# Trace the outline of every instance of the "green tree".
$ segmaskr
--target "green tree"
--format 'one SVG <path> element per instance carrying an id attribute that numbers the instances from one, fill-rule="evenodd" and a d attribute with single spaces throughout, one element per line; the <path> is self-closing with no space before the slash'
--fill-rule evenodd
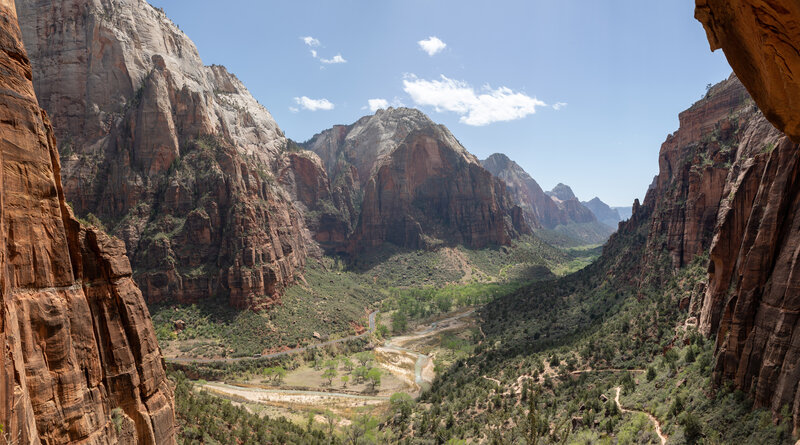
<path id="1" fill-rule="evenodd" d="M 657 375 L 655 370 L 652 366 L 648 366 L 646 376 L 647 381 L 649 382 L 653 381 L 656 377 Z"/>
<path id="2" fill-rule="evenodd" d="M 413 410 L 415 403 L 413 398 L 409 395 L 405 393 L 394 393 L 390 398 L 389 402 L 392 409 L 395 413 L 400 415 L 403 420 L 410 416 Z"/>
<path id="3" fill-rule="evenodd" d="M 342 375 L 340 378 L 342 382 L 342 386 L 345 387 L 347 387 L 347 385 L 350 379 L 350 376 L 348 375 Z"/>
<path id="4" fill-rule="evenodd" d="M 380 386 L 381 382 L 381 378 L 382 374 L 380 370 L 376 368 L 372 368 L 367 372 L 366 378 L 370 381 L 373 392 L 377 386 Z"/>
<path id="5" fill-rule="evenodd" d="M 392 329 L 394 333 L 399 333 L 404 332 L 407 328 L 408 319 L 406 314 L 403 310 L 398 310 L 393 313 L 392 318 Z"/>
<path id="6" fill-rule="evenodd" d="M 331 386 L 333 380 L 338 374 L 337 370 L 333 368 L 328 368 L 323 372 L 322 376 L 328 380 L 328 385 Z"/>
<path id="7" fill-rule="evenodd" d="M 373 360 L 373 354 L 367 351 L 363 351 L 356 354 L 356 358 L 361 365 L 362 366 L 367 366 L 367 364 Z"/>

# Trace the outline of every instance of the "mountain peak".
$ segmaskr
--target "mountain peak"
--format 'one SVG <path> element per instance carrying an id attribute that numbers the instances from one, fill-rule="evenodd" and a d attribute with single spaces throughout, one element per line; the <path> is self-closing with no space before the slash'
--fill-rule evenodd
<path id="1" fill-rule="evenodd" d="M 576 198 L 571 188 L 563 183 L 558 183 L 552 190 L 546 193 L 550 196 L 554 197 L 561 201 L 568 201 Z"/>

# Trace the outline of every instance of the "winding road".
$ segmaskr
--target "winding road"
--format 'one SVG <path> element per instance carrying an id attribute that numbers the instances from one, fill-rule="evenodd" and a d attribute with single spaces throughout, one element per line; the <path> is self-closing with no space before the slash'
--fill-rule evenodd
<path id="1" fill-rule="evenodd" d="M 354 335 L 342 338 L 287 350 L 274 353 L 261 355 L 257 357 L 216 358 L 171 357 L 164 357 L 167 363 L 185 364 L 198 363 L 202 364 L 217 363 L 234 363 L 249 360 L 271 359 L 304 352 L 308 350 L 346 342 L 365 337 L 373 333 L 376 330 L 375 319 L 379 311 L 373 311 L 369 316 L 369 328 L 367 332 L 359 335 Z"/>
<path id="2" fill-rule="evenodd" d="M 625 409 L 621 404 L 619 399 L 620 395 L 621 387 L 615 387 L 616 392 L 615 401 L 617 405 L 621 412 L 636 413 L 641 413 L 646 415 L 654 425 L 656 432 L 660 439 L 662 445 L 666 445 L 668 437 L 663 434 L 661 429 L 661 425 L 659 421 L 652 414 L 642 411 L 633 410 Z"/>

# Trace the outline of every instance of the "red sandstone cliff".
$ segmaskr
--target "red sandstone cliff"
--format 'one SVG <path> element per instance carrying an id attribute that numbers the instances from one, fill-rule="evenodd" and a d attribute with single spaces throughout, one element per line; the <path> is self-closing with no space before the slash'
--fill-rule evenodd
<path id="1" fill-rule="evenodd" d="M 800 429 L 800 273 L 797 252 L 800 247 L 800 147 L 788 140 L 800 141 L 800 4 L 792 0 L 697 0 L 696 16 L 705 26 L 712 49 L 722 48 L 734 69 L 768 119 L 790 137 L 771 136 L 767 140 L 755 130 L 745 137 L 769 143 L 762 150 L 749 153 L 729 174 L 711 253 L 709 284 L 702 307 L 700 329 L 707 334 L 716 334 L 717 345 L 716 382 L 732 381 L 736 387 L 753 396 L 756 406 L 768 406 L 777 414 L 785 405 L 793 412 L 795 433 Z"/>
<path id="2" fill-rule="evenodd" d="M 320 157 L 334 183 L 352 184 L 350 195 L 340 201 L 353 203 L 352 207 L 361 211 L 348 212 L 344 219 L 351 219 L 352 232 L 340 237 L 347 239 L 346 250 L 357 251 L 387 242 L 409 248 L 431 248 L 443 244 L 459 244 L 479 248 L 494 244 L 508 244 L 513 237 L 530 231 L 519 207 L 513 204 L 504 184 L 481 166 L 477 159 L 464 148 L 444 126 L 436 125 L 420 111 L 406 108 L 391 108 L 363 118 L 351 126 L 337 126 L 314 137 L 304 145 Z"/>
<path id="3" fill-rule="evenodd" d="M 0 316 L 0 334 L 4 348 L 0 358 L 0 421 L 7 439 L 16 444 L 174 444 L 173 401 L 149 315 L 141 294 L 131 278 L 131 268 L 122 242 L 77 222 L 66 204 L 59 175 L 60 167 L 54 136 L 46 114 L 39 108 L 31 82 L 32 72 L 22 43 L 13 0 L 0 0 L 0 115 L 0 292 L 4 304 Z"/>
<path id="4" fill-rule="evenodd" d="M 163 13 L 141 0 L 104 1 L 98 0 L 19 0 L 17 5 L 25 43 L 32 60 L 34 81 L 40 102 L 53 118 L 57 138 L 61 141 L 62 178 L 66 197 L 80 216 L 96 215 L 111 231 L 125 241 L 135 271 L 134 276 L 149 302 L 170 301 L 194 302 L 216 295 L 226 296 L 234 307 L 262 308 L 278 302 L 283 287 L 293 282 L 304 264 L 308 247 L 303 218 L 277 180 L 288 142 L 267 110 L 256 102 L 239 80 L 220 66 L 204 66 L 193 43 Z"/>

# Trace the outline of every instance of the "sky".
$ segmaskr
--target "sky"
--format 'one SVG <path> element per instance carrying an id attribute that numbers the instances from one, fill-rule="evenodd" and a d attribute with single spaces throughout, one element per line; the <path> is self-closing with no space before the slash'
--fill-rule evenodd
<path id="1" fill-rule="evenodd" d="M 585 202 L 596 196 L 612 206 L 627 206 L 644 195 L 658 168 L 658 150 L 668 135 L 678 129 L 678 114 L 704 95 L 706 85 L 726 79 L 732 72 L 722 52 L 711 53 L 702 26 L 693 17 L 694 0 L 647 1 L 637 0 L 493 0 L 296 0 L 290 1 L 217 0 L 149 0 L 164 11 L 194 41 L 205 64 L 222 64 L 241 79 L 258 101 L 267 107 L 288 137 L 301 142 L 336 124 L 350 124 L 377 108 L 402 105 L 421 109 L 437 122 L 446 125 L 468 150 L 482 159 L 498 151 L 519 163 L 547 191 L 560 182 L 570 185 L 577 196 Z"/>

